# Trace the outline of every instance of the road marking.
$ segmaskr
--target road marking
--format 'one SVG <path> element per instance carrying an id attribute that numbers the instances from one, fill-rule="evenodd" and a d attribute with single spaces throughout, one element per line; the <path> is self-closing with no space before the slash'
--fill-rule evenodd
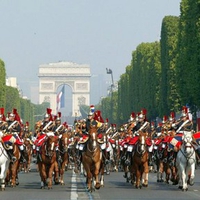
<path id="1" fill-rule="evenodd" d="M 72 170 L 71 186 L 71 195 L 70 193 L 71 197 L 70 199 L 73 200 L 77 200 L 78 199 L 77 188 L 76 179 L 76 175 L 73 169 Z"/>

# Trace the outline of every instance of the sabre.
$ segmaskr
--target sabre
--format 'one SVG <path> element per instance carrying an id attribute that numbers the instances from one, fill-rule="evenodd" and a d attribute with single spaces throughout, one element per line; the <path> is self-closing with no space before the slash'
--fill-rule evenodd
<path id="1" fill-rule="evenodd" d="M 18 122 L 16 121 L 14 121 L 8 128 L 9 131 L 12 127 L 13 126 Z"/>

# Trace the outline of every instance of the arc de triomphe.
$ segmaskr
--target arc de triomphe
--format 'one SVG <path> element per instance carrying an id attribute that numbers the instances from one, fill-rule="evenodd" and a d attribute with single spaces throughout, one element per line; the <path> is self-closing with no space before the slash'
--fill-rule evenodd
<path id="1" fill-rule="evenodd" d="M 81 104 L 86 105 L 90 105 L 90 77 L 91 77 L 89 65 L 83 64 L 79 64 L 71 62 L 57 62 L 59 63 L 55 63 L 43 64 L 39 66 L 39 102 L 40 104 L 44 102 L 50 102 L 50 107 L 52 110 L 52 114 L 56 114 L 57 112 L 57 95 L 58 87 L 65 84 L 71 87 L 72 91 L 72 117 L 79 116 L 81 115 L 79 109 L 79 105 Z"/>

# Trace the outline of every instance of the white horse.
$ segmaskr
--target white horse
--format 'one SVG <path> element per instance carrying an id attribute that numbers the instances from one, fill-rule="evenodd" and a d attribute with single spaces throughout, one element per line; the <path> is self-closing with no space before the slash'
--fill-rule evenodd
<path id="1" fill-rule="evenodd" d="M 5 180 L 7 171 L 9 166 L 10 160 L 10 159 L 4 147 L 3 146 L 1 141 L 0 142 L 0 174 L 1 190 L 4 191 L 5 189 Z M 1 139 L 1 138 L 0 136 L 0 141 Z"/>
<path id="2" fill-rule="evenodd" d="M 194 147 L 192 143 L 193 139 L 192 136 L 192 132 L 189 132 L 185 131 L 183 137 L 181 149 L 178 151 L 176 161 L 176 165 L 178 170 L 179 180 L 179 188 L 183 190 L 181 191 L 187 191 L 188 189 L 188 184 L 191 185 L 195 184 L 194 183 L 195 174 L 195 170 L 196 156 Z"/>

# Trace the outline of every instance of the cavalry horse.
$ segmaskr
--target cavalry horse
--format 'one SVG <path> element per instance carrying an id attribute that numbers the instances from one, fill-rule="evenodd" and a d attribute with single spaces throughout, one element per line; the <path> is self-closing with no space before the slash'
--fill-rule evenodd
<path id="1" fill-rule="evenodd" d="M 46 138 L 42 146 L 41 147 L 41 151 L 38 160 L 38 167 L 41 179 L 41 189 L 45 188 L 46 184 L 48 187 L 48 189 L 52 189 L 52 184 L 53 174 L 54 172 L 54 180 L 56 184 L 59 183 L 58 176 L 58 165 L 56 159 L 56 147 L 58 143 L 58 137 L 54 136 L 53 134 L 51 135 L 49 134 Z"/>
<path id="2" fill-rule="evenodd" d="M 64 182 L 64 173 L 67 168 L 69 161 L 69 154 L 68 149 L 69 145 L 70 133 L 66 132 L 62 134 L 62 136 L 59 141 L 59 157 L 58 161 L 59 171 L 60 180 L 60 184 L 62 185 L 66 184 Z"/>
<path id="3" fill-rule="evenodd" d="M 146 140 L 148 136 L 148 133 L 145 133 L 140 131 L 139 134 L 138 141 L 136 144 L 135 151 L 133 155 L 133 166 L 132 171 L 133 169 L 132 183 L 136 182 L 135 183 L 135 187 L 140 189 L 143 187 L 141 186 L 147 187 L 148 185 L 148 175 L 149 171 L 148 160 L 148 153 L 147 149 Z"/>
<path id="4" fill-rule="evenodd" d="M 188 184 L 191 185 L 195 184 L 194 183 L 195 174 L 195 170 L 196 156 L 194 147 L 193 143 L 192 132 L 185 131 L 183 135 L 183 140 L 182 142 L 181 149 L 178 151 L 176 159 L 176 165 L 178 170 L 179 180 L 179 189 L 182 189 L 182 191 L 187 191 L 188 189 Z"/>
<path id="5" fill-rule="evenodd" d="M 91 125 L 88 133 L 89 137 L 86 146 L 86 150 L 82 152 L 82 162 L 87 175 L 86 178 L 87 187 L 89 192 L 91 192 L 95 189 L 92 186 L 92 181 L 94 177 L 94 186 L 96 189 L 100 189 L 101 185 L 104 185 L 101 183 L 103 180 L 103 174 L 101 177 L 101 181 L 100 183 L 99 177 L 99 173 L 102 173 L 103 169 L 102 168 L 103 164 L 102 159 L 102 153 L 101 148 L 98 142 L 97 134 L 98 134 L 97 130 L 98 130 L 97 126 L 93 126 Z"/>
<path id="6" fill-rule="evenodd" d="M 19 184 L 18 179 L 18 175 L 20 163 L 21 154 L 19 148 L 17 144 L 13 144 L 13 156 L 17 157 L 15 161 L 10 161 L 8 170 L 7 171 L 6 179 L 5 180 L 7 186 L 10 182 L 11 187 L 15 187 Z"/>
<path id="7" fill-rule="evenodd" d="M 24 143 L 24 156 L 25 162 L 22 163 L 23 169 L 24 167 L 24 172 L 27 173 L 30 171 L 30 166 L 32 158 L 32 147 L 31 142 L 29 138 L 25 138 Z"/>
<path id="8" fill-rule="evenodd" d="M 4 191 L 5 189 L 5 183 L 6 173 L 8 169 L 10 160 L 8 155 L 1 141 L 0 143 L 0 176 L 1 190 Z"/>

